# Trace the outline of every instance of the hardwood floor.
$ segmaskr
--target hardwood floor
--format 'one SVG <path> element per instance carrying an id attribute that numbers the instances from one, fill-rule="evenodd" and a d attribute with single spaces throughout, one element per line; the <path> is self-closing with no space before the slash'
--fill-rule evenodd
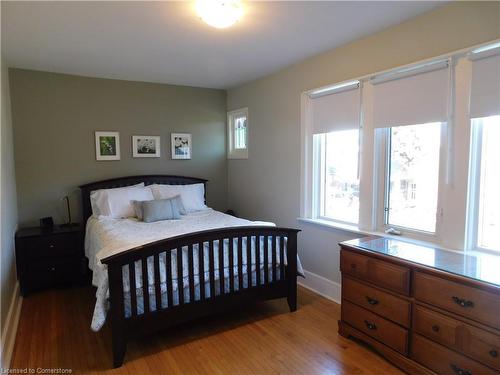
<path id="1" fill-rule="evenodd" d="M 24 299 L 12 362 L 12 368 L 70 368 L 74 374 L 253 374 L 402 374 L 399 370 L 368 349 L 337 334 L 337 322 L 341 306 L 299 287 L 299 306 L 297 312 L 289 313 L 286 299 L 262 303 L 250 308 L 202 319 L 158 334 L 129 343 L 124 365 L 117 369 L 112 369 L 111 342 L 110 327 L 106 325 L 101 331 L 94 333 L 89 328 L 94 302 L 94 289 L 89 287 L 41 292 Z"/>

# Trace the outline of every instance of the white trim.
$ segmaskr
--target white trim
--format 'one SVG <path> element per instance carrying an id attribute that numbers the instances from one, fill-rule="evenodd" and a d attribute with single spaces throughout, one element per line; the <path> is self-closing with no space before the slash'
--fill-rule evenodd
<path id="1" fill-rule="evenodd" d="M 5 324 L 1 336 L 1 368 L 5 369 L 10 367 L 11 359 L 14 347 L 20 315 L 22 303 L 22 297 L 20 296 L 19 283 L 16 282 L 9 309 Z"/>
<path id="2" fill-rule="evenodd" d="M 305 279 L 298 277 L 298 285 L 299 285 L 313 292 L 322 296 L 339 304 L 341 303 L 341 284 L 330 280 L 324 277 L 305 270 L 304 272 Z"/>
<path id="3" fill-rule="evenodd" d="M 346 91 L 360 88 L 360 81 L 354 80 L 356 81 L 349 81 L 335 85 L 317 89 L 309 93 L 309 98 L 316 98 Z"/>
<path id="4" fill-rule="evenodd" d="M 500 39 L 495 39 L 490 41 L 462 49 L 454 51 L 448 53 L 414 62 L 397 67 L 396 70 L 401 70 L 412 67 L 416 65 L 421 65 L 450 58 L 453 57 L 458 58 L 468 56 L 470 55 L 472 51 L 476 50 L 493 45 L 500 43 Z M 390 68 L 384 70 L 364 75 L 364 76 L 353 77 L 349 79 L 336 83 L 332 83 L 319 87 L 309 89 L 304 91 L 305 95 L 320 89 L 330 87 L 342 83 L 351 82 L 356 80 L 361 81 L 370 81 L 373 77 L 383 75 L 395 71 L 395 68 Z"/>
<path id="5" fill-rule="evenodd" d="M 400 69 L 396 69 L 387 73 L 376 75 L 371 78 L 371 83 L 375 85 L 381 83 L 412 76 L 441 69 L 448 68 L 449 64 L 449 59 L 443 60 L 436 60 L 428 62 L 422 63 L 413 64 Z"/>
<path id="6" fill-rule="evenodd" d="M 371 231 L 362 229 L 356 226 L 344 224 L 340 224 L 324 220 L 299 217 L 297 220 L 303 223 L 314 225 L 330 229 L 336 231 L 340 231 L 345 233 L 358 234 L 362 237 L 369 236 L 376 236 L 391 239 L 396 239 L 400 241 L 422 246 L 438 248 L 442 250 L 451 251 L 455 253 L 464 254 L 463 250 L 454 249 L 444 246 L 439 243 L 418 239 L 408 237 L 404 235 L 393 235 L 378 231 Z M 474 251 L 480 252 L 483 250 L 477 249 Z"/>

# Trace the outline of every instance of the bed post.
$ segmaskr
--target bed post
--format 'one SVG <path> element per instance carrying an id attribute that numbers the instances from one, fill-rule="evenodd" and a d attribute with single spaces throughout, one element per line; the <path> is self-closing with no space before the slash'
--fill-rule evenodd
<path id="1" fill-rule="evenodd" d="M 112 330 L 113 365 L 115 368 L 120 367 L 123 363 L 126 350 L 127 339 L 124 324 L 124 295 L 123 290 L 122 267 L 120 264 L 108 264 L 109 285 L 110 301 L 111 310 L 110 311 Z"/>
<path id="2" fill-rule="evenodd" d="M 287 260 L 288 264 L 287 269 L 288 289 L 288 293 L 287 300 L 289 307 L 291 313 L 297 310 L 297 232 L 293 232 L 292 234 L 288 236 L 287 245 Z"/>

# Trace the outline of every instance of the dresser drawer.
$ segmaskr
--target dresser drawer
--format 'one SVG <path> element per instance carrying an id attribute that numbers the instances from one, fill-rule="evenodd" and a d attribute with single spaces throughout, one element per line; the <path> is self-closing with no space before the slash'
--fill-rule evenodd
<path id="1" fill-rule="evenodd" d="M 413 329 L 417 332 L 437 342 L 449 347 L 457 349 L 460 343 L 458 336 L 459 332 L 459 328 L 462 324 L 461 322 L 428 309 L 421 306 L 415 305 L 414 310 L 414 320 Z"/>
<path id="2" fill-rule="evenodd" d="M 61 234 L 50 236 L 44 236 L 33 238 L 23 239 L 26 243 L 26 254 L 29 259 L 35 259 L 51 257 L 69 256 L 73 254 L 77 254 L 81 249 L 78 248 L 80 242 L 78 239 L 79 234 L 71 233 Z"/>
<path id="3" fill-rule="evenodd" d="M 341 303 L 342 320 L 359 330 L 399 352 L 405 355 L 407 354 L 408 342 L 408 331 L 405 329 L 369 311 L 355 305 L 345 300 Z"/>
<path id="4" fill-rule="evenodd" d="M 490 375 L 499 373 L 475 361 L 442 346 L 417 334 L 413 334 L 411 346 L 411 358 L 439 374 L 444 375 Z"/>
<path id="5" fill-rule="evenodd" d="M 484 330 L 456 320 L 433 311 L 421 306 L 416 306 L 414 312 L 414 327 L 415 331 L 437 342 L 456 350 L 460 351 L 474 359 L 492 367 L 500 370 L 500 336 Z"/>
<path id="6" fill-rule="evenodd" d="M 348 277 L 344 277 L 342 281 L 342 298 L 346 299 L 354 303 L 406 327 L 409 327 L 410 321 L 410 310 L 411 306 L 410 302 L 375 288 L 370 287 L 364 284 L 354 280 Z"/>
<path id="7" fill-rule="evenodd" d="M 364 280 L 372 282 L 379 286 L 405 295 L 409 295 L 409 288 L 410 270 L 407 268 L 359 254 L 342 249 L 341 254 L 341 268 L 342 272 Z"/>
<path id="8" fill-rule="evenodd" d="M 415 298 L 419 300 L 439 307 L 496 328 L 500 328 L 500 296 L 478 289 L 443 279 L 420 272 L 415 272 L 414 291 Z"/>

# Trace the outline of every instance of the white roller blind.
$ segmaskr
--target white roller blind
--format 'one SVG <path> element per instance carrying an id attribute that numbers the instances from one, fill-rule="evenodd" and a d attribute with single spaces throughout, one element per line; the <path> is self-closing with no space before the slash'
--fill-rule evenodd
<path id="1" fill-rule="evenodd" d="M 359 127 L 360 115 L 360 88 L 354 88 L 347 90 L 318 97 L 311 99 L 312 103 L 312 110 L 313 132 L 315 134 L 327 133 L 334 131 L 356 129 Z"/>
<path id="2" fill-rule="evenodd" d="M 441 68 L 436 70 L 419 73 L 414 73 L 410 76 L 377 82 L 373 79 L 374 89 L 374 126 L 377 128 L 420 124 L 432 122 L 447 122 L 447 116 L 448 86 L 449 74 L 448 68 Z"/>
<path id="3" fill-rule="evenodd" d="M 496 115 L 500 115 L 500 55 L 496 55 L 472 61 L 472 76 L 471 91 L 470 114 L 471 118 L 478 118 Z"/>

